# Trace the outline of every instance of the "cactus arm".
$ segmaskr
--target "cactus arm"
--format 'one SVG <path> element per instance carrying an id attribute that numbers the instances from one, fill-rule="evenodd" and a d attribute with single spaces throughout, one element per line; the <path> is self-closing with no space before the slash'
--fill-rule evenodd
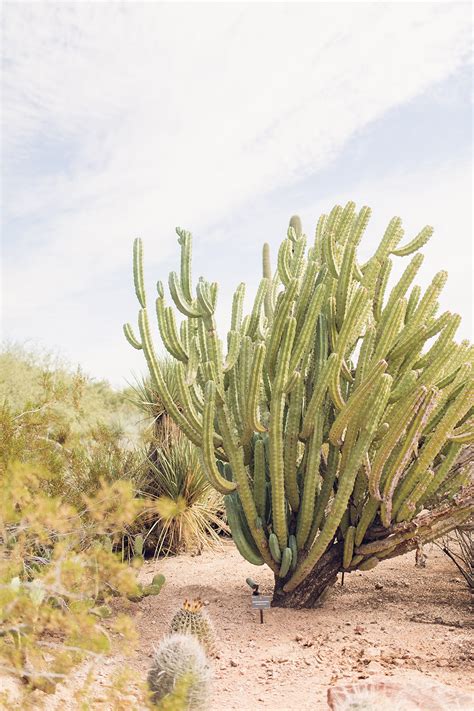
<path id="1" fill-rule="evenodd" d="M 216 465 L 216 459 L 214 451 L 214 425 L 216 394 L 216 385 L 211 380 L 206 384 L 205 396 L 205 400 L 203 416 L 202 437 L 202 445 L 201 449 L 204 473 L 213 487 L 222 494 L 228 494 L 236 489 L 236 484 L 225 479 L 219 472 Z"/>
<path id="2" fill-rule="evenodd" d="M 383 302 L 387 285 L 391 271 L 392 263 L 390 259 L 386 259 L 382 264 L 376 283 L 373 301 L 374 305 L 373 308 L 375 320 L 379 321 L 382 315 L 383 306 Z"/>
<path id="3" fill-rule="evenodd" d="M 263 520 L 265 517 L 266 493 L 266 478 L 265 455 L 265 446 L 262 439 L 258 438 L 255 444 L 254 453 L 254 467 L 253 490 L 253 495 L 258 516 Z"/>
<path id="4" fill-rule="evenodd" d="M 272 491 L 272 507 L 274 531 L 278 538 L 280 548 L 284 549 L 287 544 L 287 537 L 286 506 L 284 486 L 283 427 L 283 420 L 285 401 L 284 387 L 287 380 L 290 357 L 296 330 L 296 321 L 295 317 L 290 317 L 287 324 L 287 328 L 282 341 L 274 383 L 270 408 L 269 440 L 270 450 L 269 462 Z"/>
<path id="5" fill-rule="evenodd" d="M 312 525 L 319 474 L 319 468 L 323 435 L 323 413 L 318 413 L 316 420 L 314 429 L 307 445 L 308 451 L 302 496 L 300 506 L 298 511 L 297 528 L 296 536 L 298 549 L 303 549 L 308 537 Z"/>
<path id="6" fill-rule="evenodd" d="M 296 383 L 290 395 L 290 400 L 287 417 L 285 430 L 284 449 L 284 466 L 285 492 L 291 507 L 294 512 L 298 511 L 299 505 L 299 490 L 297 480 L 297 467 L 298 449 L 299 431 L 302 411 L 302 407 L 304 392 L 304 383 L 298 371 L 297 374 Z"/>
<path id="7" fill-rule="evenodd" d="M 280 247 L 278 254 L 278 260 L 277 264 L 278 268 L 278 273 L 282 283 L 287 287 L 292 279 L 292 275 L 290 269 L 290 255 L 292 250 L 292 246 L 291 241 L 288 239 L 283 241 Z"/>
<path id="8" fill-rule="evenodd" d="M 290 547 L 286 547 L 282 553 L 282 557 L 280 569 L 278 574 L 280 578 L 285 578 L 287 575 L 290 569 L 292 561 L 292 551 Z"/>
<path id="9" fill-rule="evenodd" d="M 281 552 L 278 540 L 276 534 L 272 532 L 269 537 L 269 546 L 270 550 L 273 560 L 277 563 L 281 563 Z"/>
<path id="10" fill-rule="evenodd" d="M 264 243 L 262 253 L 262 272 L 264 278 L 268 279 L 269 285 L 266 292 L 264 302 L 264 313 L 269 322 L 272 320 L 273 314 L 273 307 L 274 309 L 272 294 L 272 273 L 270 255 L 270 247 L 268 243 Z"/>
<path id="11" fill-rule="evenodd" d="M 243 445 L 248 444 L 254 432 L 265 432 L 266 428 L 261 423 L 259 419 L 259 403 L 261 390 L 262 376 L 262 372 L 265 356 L 265 346 L 262 342 L 255 346 L 250 371 L 249 384 L 247 394 L 247 413 L 243 439 Z"/>
<path id="12" fill-rule="evenodd" d="M 123 331 L 125 336 L 127 340 L 135 349 L 140 350 L 144 347 L 142 345 L 135 336 L 132 327 L 129 323 L 123 324 Z"/>
<path id="13" fill-rule="evenodd" d="M 324 260 L 327 265 L 331 275 L 336 279 L 340 278 L 339 277 L 339 271 L 338 266 L 336 262 L 335 249 L 335 243 L 334 235 L 331 231 L 327 230 L 326 234 L 323 241 L 323 254 Z"/>
<path id="14" fill-rule="evenodd" d="M 258 566 L 263 564 L 264 560 L 256 548 L 254 543 L 245 535 L 242 525 L 242 520 L 239 516 L 239 513 L 230 494 L 224 497 L 227 519 L 232 535 L 233 540 L 238 550 L 242 557 L 252 564 Z"/>
<path id="15" fill-rule="evenodd" d="M 399 217 L 395 217 L 390 220 L 379 246 L 374 254 L 374 258 L 383 263 L 393 251 L 403 236 L 403 232 L 401 220 Z"/>
<path id="16" fill-rule="evenodd" d="M 325 231 L 325 227 L 327 220 L 327 215 L 322 214 L 318 219 L 315 231 L 314 244 L 313 248 L 315 258 L 320 264 L 323 260 L 323 242 Z"/>
<path id="17" fill-rule="evenodd" d="M 148 317 L 146 309 L 141 309 L 139 313 L 139 327 L 143 349 L 149 370 L 158 393 L 167 411 L 175 422 L 181 428 L 188 439 L 198 446 L 201 444 L 201 436 L 192 426 L 184 414 L 179 409 L 173 399 L 169 391 L 160 368 L 152 343 Z"/>
<path id="18" fill-rule="evenodd" d="M 223 372 L 226 373 L 233 369 L 238 359 L 241 341 L 240 332 L 231 330 L 228 334 L 228 350 L 226 359 L 223 368 Z"/>
<path id="19" fill-rule="evenodd" d="M 326 292 L 326 284 L 320 284 L 316 289 L 311 300 L 305 322 L 300 332 L 291 356 L 289 371 L 292 372 L 297 368 L 301 360 L 305 356 L 310 345 L 311 336 L 314 336 L 315 325 L 323 304 L 323 300 Z"/>
<path id="20" fill-rule="evenodd" d="M 181 283 L 176 273 L 177 272 L 171 272 L 168 281 L 170 293 L 173 301 L 180 312 L 184 315 L 191 318 L 199 318 L 202 314 L 195 306 L 188 301 L 183 293 Z"/>
<path id="21" fill-rule="evenodd" d="M 407 310 L 405 316 L 405 323 L 408 323 L 411 319 L 418 305 L 420 299 L 421 293 L 421 286 L 415 285 L 412 289 L 408 301 Z"/>
<path id="22" fill-rule="evenodd" d="M 176 376 L 179 400 L 180 400 L 181 409 L 186 412 L 191 425 L 197 432 L 201 432 L 202 424 L 199 419 L 198 412 L 202 415 L 202 409 L 198 408 L 197 409 L 192 401 L 189 388 L 186 383 L 185 370 L 182 363 L 178 361 L 176 371 Z"/>
<path id="23" fill-rule="evenodd" d="M 355 533 L 356 530 L 354 526 L 349 526 L 346 532 L 344 540 L 343 557 L 343 568 L 347 570 L 350 566 L 353 556 Z"/>
<path id="24" fill-rule="evenodd" d="M 269 290 L 270 284 L 268 279 L 264 278 L 263 277 L 258 288 L 250 318 L 250 322 L 248 331 L 248 335 L 254 340 L 258 332 L 261 311 L 267 291 Z"/>
<path id="25" fill-rule="evenodd" d="M 133 246 L 133 273 L 135 292 L 139 303 L 142 308 L 146 308 L 146 298 L 144 285 L 143 268 L 143 244 L 141 238 L 135 238 Z"/>
<path id="26" fill-rule="evenodd" d="M 187 231 L 177 227 L 176 232 L 178 236 L 178 242 L 181 248 L 181 265 L 180 278 L 182 290 L 185 297 L 188 302 L 192 302 L 191 262 L 192 264 L 192 241 L 191 234 Z"/>
<path id="27" fill-rule="evenodd" d="M 429 226 L 425 226 L 416 237 L 403 247 L 395 250 L 392 250 L 392 254 L 399 256 L 407 256 L 418 250 L 426 244 L 429 240 L 434 232 L 433 227 Z"/>
<path id="28" fill-rule="evenodd" d="M 181 343 L 176 330 L 176 325 L 173 313 L 171 309 L 164 306 L 164 299 L 158 295 L 156 302 L 156 312 L 158 324 L 162 341 L 166 349 L 175 359 L 186 363 L 188 359 L 188 355 L 184 349 Z"/>
<path id="29" fill-rule="evenodd" d="M 267 362 L 270 373 L 274 372 L 279 347 L 286 328 L 291 308 L 296 295 L 298 283 L 298 279 L 292 279 L 276 306 L 272 326 L 272 330 L 269 345 L 267 351 Z"/>

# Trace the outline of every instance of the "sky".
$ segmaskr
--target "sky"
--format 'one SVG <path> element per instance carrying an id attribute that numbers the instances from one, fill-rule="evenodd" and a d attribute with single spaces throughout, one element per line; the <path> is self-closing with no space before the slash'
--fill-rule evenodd
<path id="1" fill-rule="evenodd" d="M 249 301 L 259 281 L 261 245 L 268 240 L 275 255 L 292 213 L 301 214 L 305 231 L 312 236 L 318 215 L 350 200 L 373 207 L 373 216 L 362 245 L 362 255 L 372 254 L 390 217 L 401 216 L 408 240 L 427 223 L 435 228 L 418 281 L 424 287 L 438 269 L 448 269 L 449 277 L 440 306 L 463 315 L 459 338 L 472 338 L 472 123 L 471 4 L 448 2 L 214 3 L 19 3 L 5 2 L 2 15 L 2 208 L 2 264 L 1 339 L 57 352 L 92 376 L 122 386 L 144 371 L 143 355 L 130 347 L 122 335 L 122 322 L 136 323 L 137 309 L 130 263 L 134 236 L 144 240 L 145 274 L 150 297 L 157 281 L 179 266 L 179 253 L 174 228 L 179 225 L 193 232 L 194 274 L 220 283 L 218 317 L 221 331 L 226 329 L 232 294 L 239 281 L 247 282 Z"/>

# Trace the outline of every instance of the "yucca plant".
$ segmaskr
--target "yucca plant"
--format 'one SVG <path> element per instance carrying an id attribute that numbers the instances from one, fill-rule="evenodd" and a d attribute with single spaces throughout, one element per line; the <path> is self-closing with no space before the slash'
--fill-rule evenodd
<path id="1" fill-rule="evenodd" d="M 473 436 L 472 378 L 473 348 L 467 341 L 453 341 L 461 318 L 449 311 L 438 315 L 438 299 L 448 274 L 438 272 L 424 293 L 413 282 L 424 258 L 418 253 L 434 232 L 429 226 L 400 248 L 404 232 L 400 218 L 392 218 L 373 256 L 363 264 L 356 253 L 372 212 L 351 202 L 318 219 L 314 241 L 309 250 L 299 217 L 294 216 L 279 250 L 276 270 L 272 270 L 268 244 L 263 249 L 263 275 L 250 313 L 243 318 L 244 283 L 235 290 L 226 355 L 215 322 L 218 285 L 200 278 L 194 291 L 191 275 L 191 234 L 178 228 L 182 269 L 169 275 L 169 291 L 177 311 L 185 317 L 178 326 L 174 309 L 166 304 L 164 284 L 157 283 L 156 315 L 162 342 L 177 364 L 178 400 L 170 392 L 154 349 L 143 277 L 142 244 L 138 238 L 134 245 L 134 282 L 139 305 L 139 338 L 128 323 L 123 330 L 132 347 L 143 350 L 154 386 L 166 409 L 190 441 L 200 448 L 205 474 L 214 488 L 224 495 L 234 543 L 245 558 L 256 565 L 266 563 L 275 573 L 274 605 L 311 607 L 341 570 L 370 570 L 383 559 L 398 555 L 445 534 L 468 518 L 473 509 L 474 491 L 468 470 L 444 487 L 454 463 Z M 413 254 L 411 261 L 386 297 L 392 261 Z M 426 509 L 441 491 L 441 497 L 429 513 Z"/>
<path id="2" fill-rule="evenodd" d="M 141 494 L 150 502 L 140 520 L 140 527 L 148 529 L 144 540 L 147 548 L 153 545 L 156 554 L 195 550 L 200 551 L 205 547 L 211 547 L 220 544 L 219 532 L 228 530 L 223 518 L 223 498 L 211 485 L 203 472 L 197 448 L 180 434 L 168 446 L 158 445 L 148 450 L 145 468 L 146 472 L 141 487 Z"/>

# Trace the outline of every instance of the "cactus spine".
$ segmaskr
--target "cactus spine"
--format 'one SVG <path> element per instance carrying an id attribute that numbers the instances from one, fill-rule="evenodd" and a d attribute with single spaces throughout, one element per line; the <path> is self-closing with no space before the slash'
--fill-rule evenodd
<path id="1" fill-rule="evenodd" d="M 448 275 L 439 271 L 424 293 L 413 282 L 424 258 L 417 251 L 430 239 L 432 227 L 425 227 L 402 247 L 403 230 L 400 218 L 391 220 L 375 253 L 364 265 L 358 261 L 358 247 L 370 216 L 370 209 L 349 204 L 338 206 L 318 220 L 314 242 L 308 250 L 300 219 L 293 217 L 273 269 L 268 244 L 263 249 L 263 275 L 250 314 L 243 316 L 244 284 L 239 284 L 234 295 L 226 356 L 215 323 L 217 285 L 200 278 L 194 289 L 191 277 L 191 234 L 178 228 L 182 270 L 169 274 L 170 297 L 184 319 L 179 330 L 171 306 L 166 306 L 163 284 L 158 283 L 157 315 L 159 331 L 165 347 L 179 363 L 180 406 L 172 399 L 154 350 L 143 282 L 142 247 L 139 239 L 134 244 L 134 282 L 139 305 L 139 337 L 128 323 L 123 330 L 132 347 L 143 350 L 157 392 L 169 413 L 190 440 L 201 449 L 204 470 L 212 485 L 225 496 L 227 516 L 238 551 L 251 563 L 270 565 L 281 597 L 305 585 L 335 545 L 340 550 L 339 567 L 369 569 L 374 557 L 395 554 L 391 533 L 400 522 L 416 522 L 421 509 L 442 493 L 444 498 L 443 521 L 435 531 L 451 527 L 472 509 L 471 490 L 459 500 L 456 496 L 466 477 L 445 481 L 459 454 L 472 440 L 472 379 L 474 350 L 467 342 L 457 345 L 454 340 L 460 317 L 449 312 L 437 316 L 438 298 Z M 388 529 L 371 558 L 359 552 L 375 523 Z M 386 291 L 393 260 L 413 255 L 398 282 Z"/>

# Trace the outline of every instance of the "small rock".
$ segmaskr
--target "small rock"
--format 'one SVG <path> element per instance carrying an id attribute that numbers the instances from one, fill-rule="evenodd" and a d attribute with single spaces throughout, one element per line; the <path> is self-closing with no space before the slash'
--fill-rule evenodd
<path id="1" fill-rule="evenodd" d="M 383 666 L 378 662 L 374 660 L 372 660 L 366 667 L 367 671 L 371 672 L 372 673 L 379 672 L 383 671 Z"/>
<path id="2" fill-rule="evenodd" d="M 233 659 L 231 659 L 230 662 L 230 666 L 233 667 L 238 667 L 238 662 Z"/>
<path id="3" fill-rule="evenodd" d="M 303 639 L 302 635 L 301 634 L 297 634 L 295 637 L 295 641 L 298 642 L 302 641 Z"/>
<path id="4" fill-rule="evenodd" d="M 382 649 L 375 647 L 368 647 L 370 648 L 366 649 L 364 653 L 365 657 L 373 659 L 377 657 L 380 657 L 382 653 Z"/>
<path id="5" fill-rule="evenodd" d="M 378 582 L 376 582 L 375 585 L 375 589 L 378 590 L 382 590 L 384 586 L 382 586 L 384 585 Z"/>

